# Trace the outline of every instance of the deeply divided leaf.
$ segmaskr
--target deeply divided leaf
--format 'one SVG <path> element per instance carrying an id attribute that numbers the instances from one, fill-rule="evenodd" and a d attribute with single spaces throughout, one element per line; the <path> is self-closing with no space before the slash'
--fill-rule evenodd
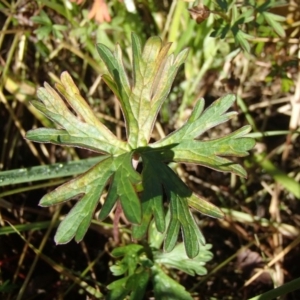
<path id="1" fill-rule="evenodd" d="M 192 113 L 183 126 L 161 140 L 149 143 L 152 130 L 161 106 L 168 95 L 179 67 L 183 64 L 188 54 L 188 49 L 184 50 L 177 55 L 169 54 L 171 43 L 163 44 L 159 37 L 150 37 L 143 48 L 138 37 L 132 33 L 132 75 L 124 67 L 121 50 L 118 44 L 113 52 L 101 43 L 97 45 L 98 51 L 109 72 L 101 76 L 120 102 L 126 126 L 126 136 L 123 141 L 116 137 L 97 117 L 82 96 L 69 74 L 65 72 L 61 75 L 60 81 L 55 85 L 56 90 L 46 83 L 38 91 L 39 101 L 32 101 L 33 105 L 57 126 L 57 128 L 40 128 L 28 131 L 25 138 L 38 142 L 85 148 L 96 152 L 103 156 L 102 160 L 83 174 L 59 187 L 42 198 L 40 205 L 49 206 L 77 198 L 77 202 L 59 226 L 55 238 L 56 243 L 66 243 L 73 238 L 77 241 L 82 240 L 98 207 L 99 211 L 99 220 L 105 219 L 119 202 L 127 220 L 133 225 L 132 233 L 134 238 L 142 238 L 147 232 L 150 222 L 154 220 L 156 229 L 165 236 L 164 249 L 171 253 L 175 253 L 178 237 L 181 233 L 187 257 L 191 258 L 199 256 L 200 247 L 205 244 L 205 240 L 191 212 L 191 208 L 211 217 L 222 218 L 223 214 L 219 208 L 192 192 L 187 186 L 168 165 L 169 162 L 192 163 L 208 167 L 219 171 L 235 173 L 241 176 L 246 176 L 246 171 L 238 164 L 230 160 L 231 156 L 245 156 L 254 145 L 254 140 L 245 136 L 250 130 L 250 126 L 245 126 L 234 132 L 213 140 L 200 140 L 201 136 L 208 130 L 231 119 L 237 113 L 228 111 L 236 99 L 233 95 L 227 95 L 217 100 L 205 110 L 203 98 L 197 102 Z M 147 273 L 137 274 L 120 266 L 115 268 L 116 275 L 128 271 L 130 275 L 126 280 L 117 281 L 109 287 L 112 291 L 110 295 L 113 300 L 131 293 L 134 282 L 140 282 L 139 290 L 143 291 L 149 278 Z M 153 282 L 157 296 L 162 296 L 163 286 L 155 279 L 163 276 L 157 271 Z M 178 289 L 178 295 L 188 299 L 185 292 L 177 287 L 174 282 L 168 282 Z M 138 173 L 133 166 L 133 157 L 136 167 L 139 158 L 142 171 Z M 169 208 L 167 222 L 165 215 Z M 130 295 L 135 299 L 140 295 Z M 132 261 L 131 265 L 137 264 Z"/>

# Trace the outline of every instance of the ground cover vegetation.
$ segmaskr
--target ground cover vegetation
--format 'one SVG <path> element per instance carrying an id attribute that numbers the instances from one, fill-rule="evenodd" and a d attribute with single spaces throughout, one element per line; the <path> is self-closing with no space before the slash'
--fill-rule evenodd
<path id="1" fill-rule="evenodd" d="M 124 1 L 113 0 L 75 1 L 10 1 L 1 0 L 0 69 L 1 73 L 0 92 L 0 292 L 3 299 L 271 299 L 299 299 L 300 273 L 297 261 L 299 256 L 300 190 L 300 138 L 300 52 L 299 45 L 300 1 Z"/>

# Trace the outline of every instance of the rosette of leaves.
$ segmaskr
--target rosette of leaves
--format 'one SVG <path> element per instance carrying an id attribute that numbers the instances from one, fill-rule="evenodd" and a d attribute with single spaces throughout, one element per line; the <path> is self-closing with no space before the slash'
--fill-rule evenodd
<path id="1" fill-rule="evenodd" d="M 66 71 L 61 76 L 60 82 L 55 85 L 56 90 L 46 83 L 38 92 L 38 98 L 42 101 L 33 101 L 33 105 L 47 117 L 57 124 L 59 128 L 40 128 L 27 132 L 26 138 L 38 142 L 79 147 L 95 151 L 102 155 L 102 160 L 86 172 L 57 188 L 43 197 L 40 206 L 48 206 L 64 202 L 80 195 L 82 196 L 59 226 L 55 236 L 55 241 L 60 244 L 69 242 L 73 237 L 77 242 L 82 240 L 88 228 L 102 193 L 108 186 L 108 192 L 99 214 L 99 220 L 104 220 L 119 201 L 127 220 L 133 224 L 132 236 L 140 239 L 147 231 L 149 223 L 154 218 L 158 232 L 165 232 L 164 249 L 169 252 L 175 247 L 179 232 L 182 232 L 183 240 L 188 257 L 195 257 L 199 252 L 200 245 L 204 243 L 204 239 L 192 215 L 190 207 L 207 215 L 218 218 L 223 216 L 222 210 L 194 194 L 167 164 L 169 162 L 181 162 L 198 164 L 224 172 L 232 172 L 244 177 L 247 173 L 241 166 L 229 160 L 227 156 L 245 156 L 254 145 L 254 140 L 245 136 L 250 130 L 250 126 L 246 126 L 226 136 L 208 141 L 198 140 L 199 136 L 209 129 L 227 121 L 234 116 L 236 112 L 226 112 L 236 99 L 233 95 L 228 95 L 214 102 L 211 106 L 204 110 L 204 100 L 200 99 L 196 104 L 192 113 L 184 125 L 163 139 L 153 143 L 149 143 L 154 123 L 161 106 L 167 97 L 178 69 L 184 62 L 188 54 L 188 49 L 183 50 L 176 56 L 167 54 L 172 43 L 162 44 L 160 37 L 151 37 L 146 43 L 143 49 L 138 37 L 132 33 L 132 56 L 133 80 L 129 80 L 124 68 L 121 49 L 118 45 L 113 52 L 101 43 L 96 46 L 109 74 L 103 75 L 103 79 L 120 102 L 126 125 L 127 140 L 123 141 L 117 138 L 95 115 L 84 99 L 80 96 L 80 92 Z M 170 222 L 166 227 L 163 195 L 169 204 Z M 143 164 L 143 171 L 139 174 L 133 166 L 132 160 L 140 160 Z M 141 196 L 137 191 L 139 186 L 143 186 Z"/>

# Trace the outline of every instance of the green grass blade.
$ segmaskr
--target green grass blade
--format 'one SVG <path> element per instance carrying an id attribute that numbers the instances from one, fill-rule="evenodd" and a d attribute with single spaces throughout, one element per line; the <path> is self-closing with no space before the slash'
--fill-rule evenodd
<path id="1" fill-rule="evenodd" d="M 26 224 L 24 224 L 14 225 L 15 229 L 17 229 L 15 230 L 10 226 L 8 226 L 0 227 L 0 235 L 6 235 L 14 233 L 16 233 L 16 231 L 17 230 L 18 232 L 29 231 L 33 231 L 45 229 L 49 228 L 49 226 L 51 223 L 51 221 L 45 221 L 43 222 L 34 222 Z M 58 226 L 59 222 L 60 221 L 57 221 L 54 226 Z"/>
<path id="2" fill-rule="evenodd" d="M 254 297 L 248 300 L 269 300 L 274 299 L 278 297 L 283 296 L 296 290 L 300 289 L 300 277 L 289 282 L 284 284 L 281 286 L 262 294 Z"/>
<path id="3" fill-rule="evenodd" d="M 269 174 L 273 177 L 275 181 L 282 185 L 285 189 L 292 193 L 296 198 L 300 199 L 300 183 L 295 180 L 282 171 L 277 167 L 269 160 L 262 155 L 256 155 L 255 158 L 256 162 Z"/>
<path id="4" fill-rule="evenodd" d="M 45 180 L 70 176 L 80 174 L 86 171 L 99 162 L 109 157 L 104 155 L 96 157 L 63 163 L 57 163 L 49 165 L 32 167 L 28 168 L 24 168 L 0 172 L 0 186 L 30 182 Z"/>

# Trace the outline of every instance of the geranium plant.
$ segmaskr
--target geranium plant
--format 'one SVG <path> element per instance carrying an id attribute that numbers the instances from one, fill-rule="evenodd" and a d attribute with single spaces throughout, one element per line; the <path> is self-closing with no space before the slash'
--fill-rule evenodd
<path id="1" fill-rule="evenodd" d="M 201 247 L 205 245 L 205 240 L 191 212 L 191 208 L 214 218 L 223 218 L 223 213 L 219 208 L 192 192 L 174 171 L 168 166 L 169 162 L 191 163 L 209 167 L 215 170 L 234 173 L 241 176 L 247 175 L 243 167 L 229 159 L 230 156 L 245 156 L 254 145 L 254 139 L 244 136 L 251 130 L 250 126 L 245 126 L 230 134 L 213 140 L 200 141 L 200 136 L 209 129 L 230 120 L 237 112 L 227 112 L 235 100 L 234 95 L 226 95 L 204 110 L 204 100 L 200 99 L 196 104 L 191 114 L 184 125 L 161 140 L 150 143 L 150 138 L 159 110 L 169 94 L 174 78 L 179 68 L 187 58 L 189 50 L 185 49 L 176 56 L 168 53 L 172 43 L 162 44 L 160 37 L 150 37 L 143 48 L 138 37 L 132 33 L 132 79 L 128 78 L 122 60 L 122 52 L 118 45 L 113 52 L 101 43 L 97 45 L 98 51 L 109 73 L 101 76 L 120 102 L 126 126 L 126 140 L 120 140 L 97 118 L 85 100 L 81 97 L 80 92 L 67 72 L 62 73 L 60 82 L 55 85 L 56 90 L 46 83 L 38 92 L 38 98 L 42 101 L 33 101 L 33 105 L 47 117 L 57 124 L 58 128 L 40 128 L 28 131 L 25 138 L 38 142 L 79 147 L 95 151 L 102 155 L 102 160 L 83 174 L 71 180 L 41 198 L 40 206 L 48 206 L 58 204 L 80 195 L 82 197 L 60 224 L 55 236 L 55 241 L 60 244 L 67 243 L 73 238 L 78 242 L 82 240 L 90 224 L 102 194 L 108 189 L 107 195 L 97 217 L 103 221 L 119 202 L 126 218 L 132 225 L 132 235 L 134 239 L 141 239 L 146 233 L 153 219 L 157 234 L 161 234 L 165 252 L 171 254 L 178 247 L 186 252 L 186 259 L 199 257 Z M 112 254 L 126 257 L 127 250 L 117 248 Z M 135 279 L 139 258 L 129 272 Z M 176 245 L 180 231 L 182 233 L 184 246 Z M 139 252 L 144 247 L 137 245 L 129 247 L 136 247 L 128 252 Z M 129 270 L 113 268 L 113 273 L 122 274 Z M 154 277 L 158 272 L 152 260 L 151 270 Z M 142 171 L 137 173 L 136 168 L 138 162 L 142 163 Z M 129 288 L 122 291 L 126 294 L 133 291 Z M 155 256 L 157 260 L 163 258 L 161 254 Z M 144 277 L 146 283 L 151 276 Z M 126 277 L 127 283 L 133 280 Z"/>

